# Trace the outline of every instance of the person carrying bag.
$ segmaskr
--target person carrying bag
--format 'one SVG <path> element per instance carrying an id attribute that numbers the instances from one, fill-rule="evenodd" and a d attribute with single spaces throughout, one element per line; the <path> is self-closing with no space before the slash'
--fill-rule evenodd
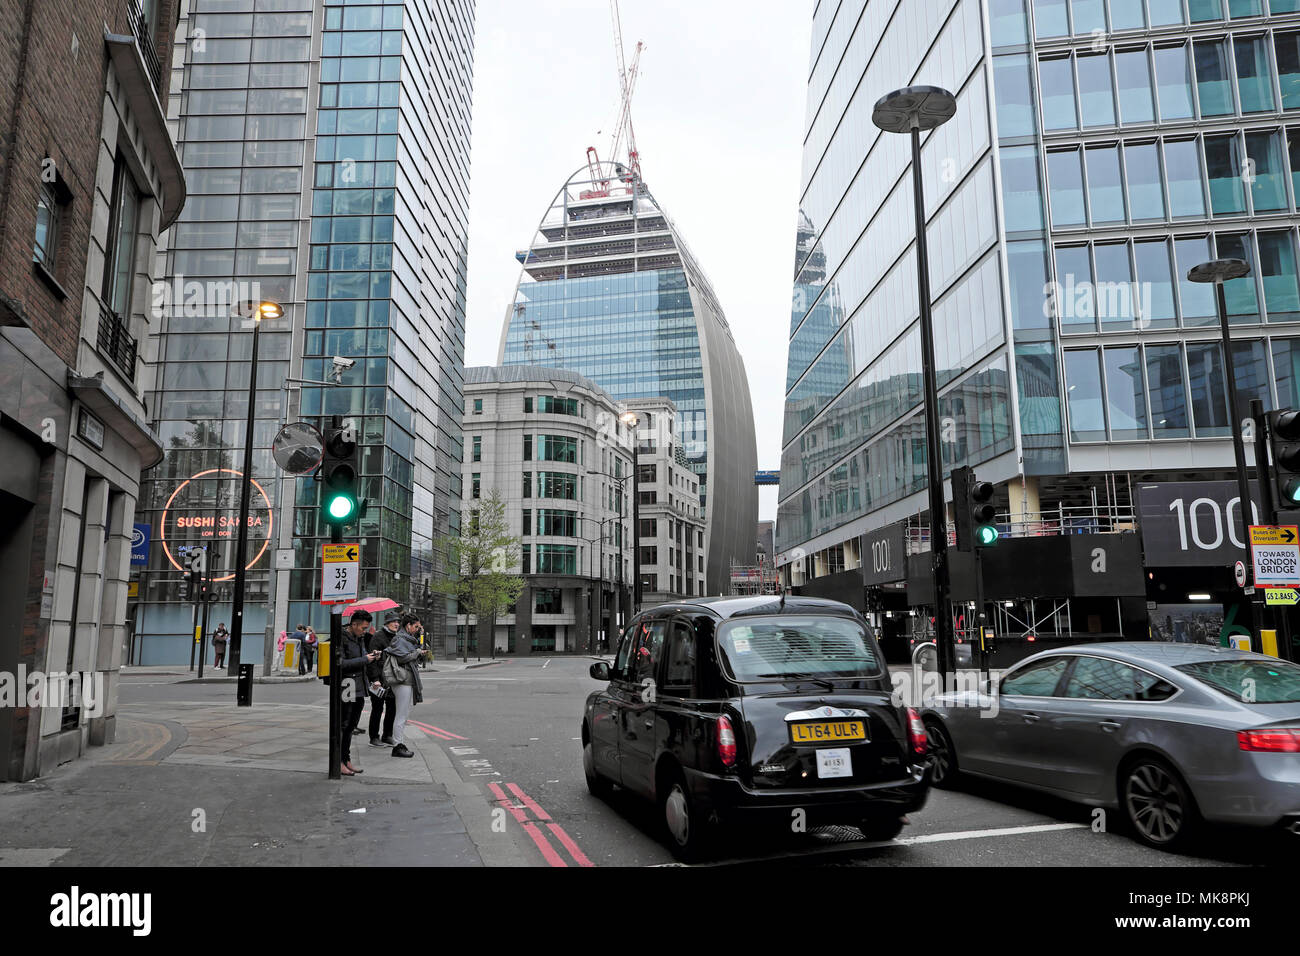
<path id="1" fill-rule="evenodd" d="M 418 642 L 420 619 L 411 613 L 402 617 L 399 629 L 383 652 L 382 682 L 393 693 L 396 704 L 396 716 L 393 729 L 393 739 L 396 743 L 391 754 L 396 757 L 413 757 L 414 753 L 404 745 L 404 730 L 411 707 L 422 701 L 422 685 L 418 669 L 414 665 L 422 658 L 424 651 Z"/>

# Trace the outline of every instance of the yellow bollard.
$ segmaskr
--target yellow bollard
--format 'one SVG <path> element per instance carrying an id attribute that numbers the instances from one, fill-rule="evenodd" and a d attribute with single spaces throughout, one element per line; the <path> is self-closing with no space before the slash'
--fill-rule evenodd
<path id="1" fill-rule="evenodd" d="M 1262 629 L 1260 632 L 1262 653 L 1275 657 L 1279 657 L 1277 637 L 1277 630 Z"/>
<path id="2" fill-rule="evenodd" d="M 330 641 L 326 640 L 318 642 L 317 657 L 317 676 L 322 678 L 330 676 L 331 648 Z"/>

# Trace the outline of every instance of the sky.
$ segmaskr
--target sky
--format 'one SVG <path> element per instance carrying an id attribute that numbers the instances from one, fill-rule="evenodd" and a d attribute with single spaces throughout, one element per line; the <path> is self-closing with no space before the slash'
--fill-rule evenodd
<path id="1" fill-rule="evenodd" d="M 638 40 L 644 43 L 631 111 L 644 178 L 708 274 L 745 362 L 753 407 L 760 470 L 779 468 L 791 289 L 813 0 L 623 0 L 619 7 L 628 65 Z M 520 273 L 514 252 L 529 245 L 539 220 L 561 185 L 584 161 L 588 145 L 606 160 L 619 105 L 618 71 L 608 0 L 477 0 L 467 302 L 466 366 L 496 364 L 503 322 Z M 776 487 L 760 487 L 760 519 L 776 517 Z"/>

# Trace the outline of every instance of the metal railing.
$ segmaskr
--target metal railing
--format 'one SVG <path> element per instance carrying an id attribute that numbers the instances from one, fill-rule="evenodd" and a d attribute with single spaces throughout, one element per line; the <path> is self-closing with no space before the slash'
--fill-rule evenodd
<path id="1" fill-rule="evenodd" d="M 128 0 L 128 14 L 133 33 L 140 47 L 142 56 L 156 91 L 161 95 L 162 64 L 154 42 L 152 26 L 144 10 L 143 0 Z"/>
<path id="2" fill-rule="evenodd" d="M 1127 533 L 1137 531 L 1136 516 L 1129 507 L 1096 507 L 1089 506 L 1061 507 L 1050 511 L 1021 513 L 1013 515 L 1008 512 L 996 514 L 994 523 L 1001 538 L 1017 538 L 1066 535 L 1071 534 Z M 910 517 L 904 531 L 909 555 L 929 550 L 929 524 L 916 516 Z M 955 547 L 955 528 L 949 520 L 947 531 L 949 547 Z"/>
<path id="3" fill-rule="evenodd" d="M 107 304 L 100 302 L 100 319 L 97 338 L 97 349 L 111 361 L 129 382 L 135 383 L 137 353 L 138 347 L 136 339 L 131 335 L 125 321 L 109 308 Z"/>

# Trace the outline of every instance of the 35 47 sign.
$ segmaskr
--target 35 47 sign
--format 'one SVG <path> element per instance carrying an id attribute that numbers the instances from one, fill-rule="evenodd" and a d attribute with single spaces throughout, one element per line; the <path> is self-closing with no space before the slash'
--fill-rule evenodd
<path id="1" fill-rule="evenodd" d="M 321 604 L 326 605 L 355 602 L 358 592 L 360 545 L 353 544 L 322 544 L 322 555 Z"/>

